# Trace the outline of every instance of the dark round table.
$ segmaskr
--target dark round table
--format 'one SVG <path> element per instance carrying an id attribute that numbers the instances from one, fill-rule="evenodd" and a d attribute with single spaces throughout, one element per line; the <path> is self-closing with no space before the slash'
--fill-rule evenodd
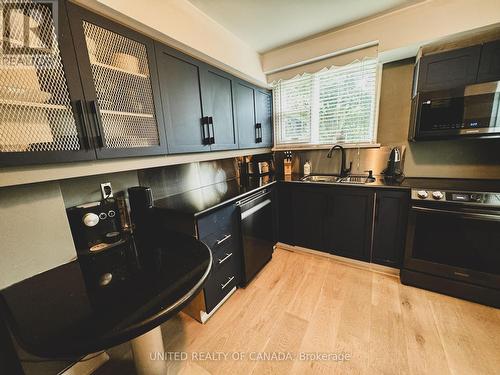
<path id="1" fill-rule="evenodd" d="M 144 240 L 139 241 L 131 236 L 125 238 L 124 242 L 100 254 L 79 255 L 79 259 L 34 276 L 0 291 L 0 310 L 2 317 L 20 346 L 30 354 L 51 359 L 76 358 L 103 350 L 130 340 L 138 374 L 154 374 L 165 373 L 165 363 L 161 361 L 151 361 L 148 354 L 152 351 L 163 352 L 163 344 L 159 325 L 173 316 L 188 304 L 201 289 L 211 269 L 212 259 L 209 247 L 189 235 L 165 231 Z"/>

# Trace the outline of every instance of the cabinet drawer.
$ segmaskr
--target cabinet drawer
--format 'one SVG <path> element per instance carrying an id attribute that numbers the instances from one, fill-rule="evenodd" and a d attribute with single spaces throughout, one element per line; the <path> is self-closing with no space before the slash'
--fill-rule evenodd
<path id="1" fill-rule="evenodd" d="M 233 204 L 219 209 L 214 212 L 202 217 L 197 221 L 198 229 L 198 238 L 203 241 L 213 234 L 216 235 L 221 235 L 217 240 L 221 240 L 225 235 L 237 233 L 237 223 L 238 221 L 236 208 Z"/>
<path id="2" fill-rule="evenodd" d="M 212 250 L 213 254 L 223 247 L 230 246 L 234 246 L 237 242 L 236 235 L 237 234 L 233 231 L 226 230 L 228 231 L 224 231 L 217 233 L 213 233 L 199 239 L 203 242 Z"/>
<path id="3" fill-rule="evenodd" d="M 205 285 L 204 289 L 206 308 L 206 312 L 210 313 L 214 308 L 238 283 L 238 274 L 234 254 L 217 267 L 213 269 L 209 279 Z"/>
<path id="4" fill-rule="evenodd" d="M 239 261 L 239 255 L 235 246 L 229 244 L 222 247 L 213 252 L 213 270 L 218 273 L 220 269 L 229 265 L 237 272 L 237 265 Z"/>

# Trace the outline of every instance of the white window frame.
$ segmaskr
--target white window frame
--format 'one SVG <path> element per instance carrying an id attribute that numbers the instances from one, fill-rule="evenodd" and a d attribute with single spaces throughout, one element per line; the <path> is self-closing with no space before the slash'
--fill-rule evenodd
<path id="1" fill-rule="evenodd" d="M 274 142 L 272 151 L 295 150 L 299 150 L 330 149 L 333 145 L 338 144 L 345 148 L 380 148 L 381 144 L 377 142 L 378 138 L 379 114 L 380 100 L 382 73 L 382 63 L 378 61 L 376 72 L 376 81 L 375 106 L 374 119 L 373 138 L 373 142 L 357 143 L 348 143 L 340 142 L 329 144 L 298 143 L 289 143 L 277 144 L 278 134 L 279 130 L 277 126 L 274 126 L 275 122 L 275 112 L 273 112 L 273 122 Z"/>

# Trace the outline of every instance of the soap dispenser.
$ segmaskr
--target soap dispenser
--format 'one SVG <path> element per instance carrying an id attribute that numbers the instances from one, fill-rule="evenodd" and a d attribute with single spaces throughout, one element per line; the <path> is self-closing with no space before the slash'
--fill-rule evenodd
<path id="1" fill-rule="evenodd" d="M 307 160 L 304 165 L 303 168 L 304 177 L 305 176 L 307 176 L 311 174 L 311 168 L 312 168 L 311 164 L 309 160 Z"/>

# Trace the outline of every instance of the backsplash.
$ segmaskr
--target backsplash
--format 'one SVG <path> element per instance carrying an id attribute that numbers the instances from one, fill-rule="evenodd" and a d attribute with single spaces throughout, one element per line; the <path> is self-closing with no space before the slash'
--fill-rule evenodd
<path id="1" fill-rule="evenodd" d="M 239 158 L 230 158 L 218 160 L 192 163 L 163 167 L 147 169 L 138 171 L 139 184 L 152 187 L 154 199 L 161 199 L 166 197 L 220 182 L 222 182 L 236 178 L 239 174 L 238 169 Z"/>
<path id="2" fill-rule="evenodd" d="M 391 149 L 391 147 L 381 147 L 379 148 L 354 148 L 346 149 L 346 167 L 349 167 L 349 163 L 352 162 L 352 173 L 357 174 L 365 174 L 367 170 L 372 170 L 375 175 L 379 175 L 386 166 Z M 292 162 L 292 169 L 294 173 L 303 174 L 303 166 L 306 161 L 310 161 L 311 165 L 311 172 L 318 174 L 338 174 L 339 172 L 341 154 L 339 151 L 335 151 L 331 158 L 327 158 L 328 150 L 305 150 L 301 151 L 293 151 Z M 276 168 L 278 173 L 283 173 L 283 152 L 275 152 Z"/>

